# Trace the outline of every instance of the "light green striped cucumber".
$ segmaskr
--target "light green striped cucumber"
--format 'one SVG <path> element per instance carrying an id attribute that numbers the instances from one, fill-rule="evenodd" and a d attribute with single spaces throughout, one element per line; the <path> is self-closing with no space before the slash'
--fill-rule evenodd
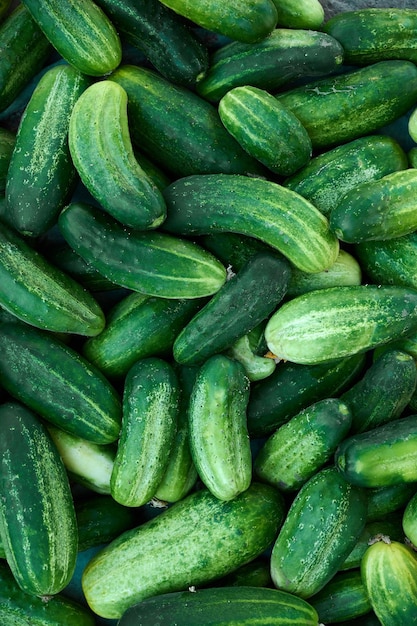
<path id="1" fill-rule="evenodd" d="M 130 368 L 124 381 L 122 426 L 110 481 L 111 494 L 116 501 L 125 506 L 138 507 L 147 503 L 154 496 L 167 467 L 176 432 L 179 407 L 179 384 L 176 374 L 169 362 L 155 357 L 140 359 Z"/>
<path id="2" fill-rule="evenodd" d="M 123 87 L 110 80 L 101 80 L 90 85 L 78 99 L 72 111 L 69 124 L 69 147 L 72 159 L 83 183 L 92 195 L 107 212 L 125 225 L 141 230 L 156 228 L 165 219 L 166 213 L 165 202 L 159 189 L 139 164 L 134 154 L 129 132 L 127 110 L 127 95 Z"/>
<path id="3" fill-rule="evenodd" d="M 36 23 L 61 56 L 67 61 L 85 74 L 93 76 L 102 76 L 109 73 L 117 67 L 121 61 L 122 55 L 121 41 L 113 24 L 104 12 L 91 0 L 68 0 L 64 2 L 56 2 L 56 0 L 26 0 L 22 2 L 27 9 Z"/>
<path id="4" fill-rule="evenodd" d="M 75 570 L 78 540 L 75 511 L 68 478 L 63 463 L 46 430 L 35 413 L 17 402 L 12 401 L 0 405 L 0 416 L 2 435 L 0 441 L 1 461 L 0 484 L 0 534 L 5 549 L 7 561 L 19 586 L 26 592 L 38 596 L 53 595 L 63 590 L 69 582 Z"/>
<path id="5" fill-rule="evenodd" d="M 323 23 L 325 15 L 322 3 L 318 0 L 288 0 L 273 0 L 278 12 L 279 17 L 278 22 L 280 26 L 288 28 L 296 28 L 316 30 L 320 30 L 320 27 Z"/>
<path id="6" fill-rule="evenodd" d="M 296 172 L 308 162 L 312 154 L 312 147 L 310 138 L 306 130 L 296 116 L 288 110 L 271 94 L 265 90 L 250 86 L 244 86 L 231 89 L 221 98 L 218 107 L 220 118 L 228 131 L 248 153 L 262 163 L 270 170 L 276 174 L 283 176 L 288 176 Z"/>
<path id="7" fill-rule="evenodd" d="M 36 87 L 26 107 L 20 123 L 6 181 L 6 221 L 25 236 L 38 237 L 54 224 L 60 211 L 69 199 L 76 182 L 76 171 L 71 159 L 68 147 L 68 131 L 69 121 L 74 104 L 89 84 L 89 80 L 72 66 L 62 64 L 49 69 L 42 77 Z"/>
<path id="8" fill-rule="evenodd" d="M 400 338 L 415 331 L 417 327 L 417 294 L 415 290 L 399 286 L 380 286 L 369 284 L 363 285 L 332 287 L 308 292 L 290 300 L 279 307 L 269 320 L 265 330 L 265 338 L 270 351 L 279 358 L 301 364 L 315 364 L 359 353 Z"/>
<path id="9" fill-rule="evenodd" d="M 96 207 L 79 202 L 73 202 L 62 211 L 59 217 L 58 224 L 65 239 L 73 249 L 99 272 L 119 286 L 148 295 L 177 299 L 199 298 L 214 294 L 226 281 L 226 269 L 214 256 L 190 240 L 173 236 L 158 230 L 144 232 L 122 226 L 119 222 Z"/>
<path id="10" fill-rule="evenodd" d="M 232 232 L 250 236 L 259 239 L 282 253 L 294 265 L 305 272 L 317 272 L 330 268 L 338 257 L 339 245 L 337 238 L 330 231 L 328 221 L 323 214 L 310 203 L 299 195 L 270 180 L 230 174 L 212 175 L 208 174 L 184 177 L 170 184 L 164 191 L 168 214 L 161 228 L 177 235 L 199 235 L 220 232 Z M 254 196 L 258 201 L 253 202 Z"/>

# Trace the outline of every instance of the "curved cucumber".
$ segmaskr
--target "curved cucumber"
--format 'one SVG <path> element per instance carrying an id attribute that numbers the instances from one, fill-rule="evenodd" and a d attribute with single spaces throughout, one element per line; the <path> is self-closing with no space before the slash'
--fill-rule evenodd
<path id="1" fill-rule="evenodd" d="M 111 80 L 101 80 L 89 86 L 79 97 L 72 111 L 69 123 L 69 147 L 72 159 L 82 181 L 91 194 L 108 213 L 127 226 L 141 230 L 156 228 L 165 219 L 166 209 L 163 197 L 156 185 L 139 164 L 135 157 L 129 134 L 127 111 L 127 94 L 121 86 Z"/>

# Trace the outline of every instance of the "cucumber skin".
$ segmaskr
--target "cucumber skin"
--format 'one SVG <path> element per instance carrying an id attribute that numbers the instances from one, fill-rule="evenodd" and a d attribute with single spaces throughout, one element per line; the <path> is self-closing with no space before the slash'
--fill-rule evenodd
<path id="1" fill-rule="evenodd" d="M 417 234 L 413 232 L 406 235 L 388 240 L 375 240 L 362 242 L 354 246 L 354 252 L 365 274 L 369 276 L 374 283 L 379 284 L 394 284 L 417 289 Z"/>
<path id="2" fill-rule="evenodd" d="M 303 0 L 295 5 L 292 0 L 274 0 L 279 16 L 279 24 L 287 28 L 297 28 L 310 29 L 319 31 L 325 19 L 324 8 L 319 0 Z"/>
<path id="3" fill-rule="evenodd" d="M 27 593 L 39 596 L 53 595 L 62 591 L 69 582 L 75 569 L 78 539 L 75 512 L 70 486 L 64 465 L 47 432 L 36 414 L 18 402 L 11 401 L 1 405 L 2 434 L 1 441 L 1 502 L 0 519 L 1 535 L 9 565 L 18 584 Z M 22 473 L 26 476 L 22 481 Z"/>
<path id="4" fill-rule="evenodd" d="M 84 571 L 82 581 L 84 594 L 89 605 L 100 617 L 119 618 L 131 606 L 149 597 L 162 593 L 185 590 L 191 585 L 199 586 L 221 577 L 259 556 L 272 542 L 283 518 L 285 505 L 282 496 L 272 487 L 253 482 L 247 491 L 228 502 L 219 501 L 205 489 L 194 492 L 164 511 L 155 518 L 136 528 L 123 534 L 92 558 Z M 176 534 L 175 545 L 168 539 Z M 173 554 L 173 544 L 176 548 Z"/>
<path id="5" fill-rule="evenodd" d="M 26 107 L 20 123 L 6 181 L 6 221 L 24 236 L 39 237 L 54 224 L 60 211 L 74 189 L 76 178 L 76 171 L 71 159 L 68 147 L 68 131 L 69 121 L 74 104 L 89 84 L 89 80 L 74 68 L 67 65 L 59 65 L 46 72 L 40 80 Z"/>
<path id="6" fill-rule="evenodd" d="M 137 521 L 136 511 L 120 505 L 109 495 L 97 495 L 92 497 L 88 494 L 86 497 L 75 501 L 75 507 L 78 529 L 78 550 L 81 552 L 91 548 L 109 543 L 123 532 L 132 528 L 136 525 Z"/>
<path id="7" fill-rule="evenodd" d="M 401 525 L 405 535 L 407 539 L 411 542 L 413 546 L 417 546 L 417 492 L 409 499 L 404 509 L 402 514 Z"/>
<path id="8" fill-rule="evenodd" d="M 319 616 L 320 622 L 327 623 L 337 623 L 343 620 L 352 620 L 362 615 L 368 614 L 372 608 L 366 589 L 362 580 L 360 569 L 355 569 L 344 572 L 338 572 L 326 586 L 312 598 L 310 599 L 310 603 L 314 606 Z"/>

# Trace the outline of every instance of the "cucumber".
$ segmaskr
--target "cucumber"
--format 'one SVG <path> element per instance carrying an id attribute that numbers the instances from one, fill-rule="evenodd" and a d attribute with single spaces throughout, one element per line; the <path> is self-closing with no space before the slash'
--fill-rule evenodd
<path id="1" fill-rule="evenodd" d="M 109 495 L 101 495 L 91 496 L 89 495 L 79 500 L 75 500 L 75 509 L 77 521 L 78 533 L 78 551 L 81 552 L 95 547 L 104 545 L 116 538 L 123 532 L 132 528 L 137 524 L 137 514 L 134 510 L 119 504 Z"/>
<path id="2" fill-rule="evenodd" d="M 408 288 L 397 286 L 380 286 L 369 284 L 349 286 L 333 287 L 308 292 L 285 303 L 271 316 L 265 330 L 265 338 L 271 352 L 279 358 L 302 364 L 315 364 L 367 351 L 375 347 L 400 338 L 415 331 L 417 324 L 417 292 Z"/>
<path id="3" fill-rule="evenodd" d="M 0 532 L 8 563 L 19 587 L 28 594 L 39 596 L 53 595 L 63 590 L 69 582 L 74 572 L 76 559 L 78 538 L 74 505 L 66 471 L 61 459 L 48 434 L 36 414 L 18 402 L 11 401 L 2 404 L 0 408 L 2 431 L 0 446 L 1 452 L 0 495 Z"/>
<path id="4" fill-rule="evenodd" d="M 10 130 L 6 128 L 0 127 L 0 193 L 4 193 L 6 185 L 7 174 L 11 158 L 16 141 L 16 137 L 15 133 Z"/>
<path id="5" fill-rule="evenodd" d="M 244 366 L 246 374 L 250 381 L 254 382 L 268 377 L 275 371 L 276 363 L 274 359 L 267 356 L 262 356 L 263 352 L 260 352 L 260 348 L 263 344 L 263 331 L 266 322 L 263 322 L 247 333 L 243 336 L 236 340 L 234 344 L 229 349 L 225 351 L 225 354 L 238 361 Z"/>
<path id="6" fill-rule="evenodd" d="M 288 28 L 297 28 L 310 29 L 319 31 L 325 19 L 324 8 L 319 0 L 299 0 L 295 2 L 292 0 L 274 0 L 275 6 L 277 7 L 279 19 L 278 22 L 281 26 Z"/>
<path id="7" fill-rule="evenodd" d="M 401 524 L 406 538 L 414 547 L 417 546 L 417 492 L 412 495 L 412 496 L 407 503 L 403 512 L 402 517 Z"/>
<path id="8" fill-rule="evenodd" d="M 340 568 L 339 572 L 353 570 L 360 568 L 361 561 L 371 541 L 378 535 L 387 535 L 393 540 L 403 541 L 404 535 L 401 526 L 401 514 L 395 520 L 390 518 L 371 521 L 367 521 L 363 530 L 354 548 L 345 560 Z M 369 492 L 368 492 L 368 514 L 370 505 Z"/>
<path id="9" fill-rule="evenodd" d="M 316 155 L 302 168 L 283 182 L 284 186 L 298 193 L 313 203 L 322 213 L 328 217 L 346 193 L 363 183 L 378 179 L 395 171 L 407 169 L 408 163 L 407 156 L 400 144 L 394 139 L 384 135 L 376 134 L 358 138 Z"/>
<path id="10" fill-rule="evenodd" d="M 120 64 L 122 56 L 122 49 L 119 36 L 113 24 L 104 12 L 91 0 L 72 0 L 64 4 L 57 3 L 53 0 L 25 0 L 21 3 L 26 7 L 33 19 L 61 56 L 69 63 L 85 74 L 99 77 L 107 74 L 112 71 Z"/>
<path id="11" fill-rule="evenodd" d="M 163 620 L 164 626 L 174 626 L 180 622 L 184 626 L 198 626 L 203 623 L 207 626 L 245 626 L 251 623 L 256 615 L 256 622 L 259 626 L 297 624 L 297 626 L 318 626 L 317 614 L 309 603 L 293 595 L 278 590 L 248 586 L 246 587 L 229 587 L 200 589 L 196 591 L 173 592 L 149 598 L 130 608 L 125 612 L 119 622 L 119 626 L 156 626 Z"/>
<path id="12" fill-rule="evenodd" d="M 249 236 L 231 232 L 217 232 L 197 237 L 196 241 L 215 255 L 228 269 L 232 274 L 238 272 L 249 259 L 258 252 L 270 251 L 270 246 L 257 239 Z"/>
<path id="13" fill-rule="evenodd" d="M 191 586 L 207 585 L 261 555 L 274 539 L 284 516 L 285 505 L 281 494 L 268 485 L 253 483 L 247 490 L 229 502 L 219 501 L 206 489 L 194 492 L 165 510 L 155 518 L 130 531 L 124 533 L 93 557 L 86 566 L 82 579 L 83 590 L 88 604 L 97 615 L 109 618 L 119 618 L 131 606 L 149 597 L 164 593 L 185 590 Z"/>
<path id="14" fill-rule="evenodd" d="M 394 284 L 417 289 L 416 270 L 417 272 L 417 235 L 414 231 L 403 236 L 385 240 L 373 240 L 363 241 L 355 246 L 354 253 L 358 260 L 365 274 L 376 284 Z"/>
<path id="15" fill-rule="evenodd" d="M 123 224 L 139 230 L 153 229 L 160 225 L 166 216 L 165 202 L 159 189 L 139 164 L 135 157 L 129 133 L 127 110 L 127 94 L 121 86 L 111 80 L 101 80 L 90 85 L 79 97 L 73 108 L 69 122 L 68 136 L 69 148 L 74 165 L 84 185 L 104 210 Z M 94 161 L 94 169 L 90 166 Z"/>
<path id="16" fill-rule="evenodd" d="M 208 173 L 230 173 L 258 175 L 264 175 L 264 167 L 246 153 L 224 127 L 219 117 L 217 108 L 189 89 L 172 83 L 152 69 L 126 64 L 121 66 L 109 76 L 109 80 L 114 81 L 124 88 L 128 96 L 128 107 L 129 127 L 133 144 L 171 176 L 179 177 L 193 174 Z"/>
<path id="17" fill-rule="evenodd" d="M 96 299 L 76 281 L 53 265 L 18 233 L 4 223 L 0 223 L 0 305 L 18 318 L 29 324 L 45 330 L 91 336 L 98 334 L 102 331 L 105 323 L 104 314 Z"/>
<path id="18" fill-rule="evenodd" d="M 284 296 L 291 272 L 290 266 L 284 258 L 272 251 L 258 253 L 249 259 L 239 272 L 226 281 L 218 291 L 188 322 L 178 334 L 173 344 L 173 356 L 178 363 L 193 365 L 202 364 L 206 359 L 231 347 L 234 342 L 267 318 L 276 308 Z"/>
<path id="19" fill-rule="evenodd" d="M 59 65 L 50 69 L 42 76 L 26 107 L 20 123 L 6 181 L 6 220 L 21 234 L 30 237 L 39 237 L 55 224 L 60 211 L 69 199 L 75 187 L 76 173 L 68 148 L 68 129 L 70 116 L 75 103 L 89 84 L 89 80 L 77 70 L 67 65 Z"/>
<path id="20" fill-rule="evenodd" d="M 247 44 L 235 41 L 228 42 L 211 54 L 209 67 L 205 75 L 196 85 L 197 93 L 207 100 L 216 103 L 231 89 L 235 87 L 249 85 L 272 92 L 300 78 L 324 76 L 335 71 L 341 66 L 343 59 L 343 49 L 337 40 L 314 29 L 300 29 L 276 28 L 270 35 L 257 43 Z"/>
<path id="21" fill-rule="evenodd" d="M 0 336 L 1 352 L 0 369 L 2 385 L 8 392 L 52 424 L 74 435 L 98 444 L 108 444 L 116 440 L 119 434 L 121 418 L 121 402 L 117 392 L 102 374 L 73 348 L 66 345 L 52 334 L 21 324 L 5 323 L 0 325 Z"/>
<path id="22" fill-rule="evenodd" d="M 401 512 L 416 492 L 416 486 L 412 483 L 403 483 L 405 482 L 382 487 L 367 488 L 368 500 L 368 506 L 367 521 L 371 522 L 387 518 L 393 515 L 398 516 L 398 512 Z"/>
<path id="23" fill-rule="evenodd" d="M 274 584 L 278 588 L 306 599 L 317 593 L 332 579 L 345 559 L 356 543 L 365 525 L 367 504 L 365 491 L 347 483 L 335 467 L 328 467 L 319 471 L 301 487 L 290 506 L 271 553 L 271 574 Z"/>
<path id="24" fill-rule="evenodd" d="M 247 426 L 246 411 L 249 395 L 249 381 L 241 364 L 219 353 L 207 359 L 198 371 L 191 393 L 188 410 L 190 451 L 198 474 L 204 484 L 214 496 L 221 500 L 231 500 L 249 488 L 252 478 L 252 456 Z"/>
<path id="25" fill-rule="evenodd" d="M 296 115 L 308 131 L 314 150 L 323 150 L 374 132 L 397 119 L 408 112 L 417 99 L 417 66 L 410 61 L 389 60 L 376 63 L 357 69 L 351 69 L 338 75 L 322 78 L 297 87 L 277 95 L 279 101 Z M 402 89 L 398 91 L 398 84 L 404 85 Z"/>
<path id="26" fill-rule="evenodd" d="M 58 218 L 59 228 L 68 244 L 87 262 L 109 280 L 122 287 L 148 295 L 177 299 L 199 298 L 214 294 L 222 286 L 226 279 L 226 271 L 223 265 L 212 255 L 199 246 L 188 240 L 179 238 L 157 230 L 144 232 L 122 226 L 119 222 L 96 207 L 82 202 L 74 202 L 66 206 Z"/>
<path id="27" fill-rule="evenodd" d="M 414 142 L 417 142 L 417 108 L 413 108 L 408 120 L 408 126 L 407 124 L 409 134 L 411 138 Z M 414 152 L 413 152 L 411 156 L 413 161 Z M 410 149 L 413 150 L 413 148 Z"/>
<path id="28" fill-rule="evenodd" d="M 416 623 L 417 585 L 417 559 L 415 554 L 408 546 L 396 541 L 391 541 L 383 536 L 369 547 L 362 560 L 361 569 L 362 576 L 373 610 L 383 626 L 400 626 Z"/>
<path id="29" fill-rule="evenodd" d="M 269 35 L 277 25 L 278 17 L 277 11 L 273 0 L 236 0 L 232 7 L 217 0 L 161 0 L 163 4 L 182 16 L 190 20 L 199 26 L 223 35 L 234 40 L 250 43 L 254 43 L 263 39 Z"/>
<path id="30" fill-rule="evenodd" d="M 322 27 L 324 31 L 337 39 L 343 46 L 346 65 L 361 66 L 388 59 L 405 59 L 413 62 L 417 62 L 417 15 L 415 10 L 410 8 L 366 8 L 339 13 L 327 21 Z"/>
<path id="31" fill-rule="evenodd" d="M 241 86 L 229 90 L 221 99 L 218 106 L 219 115 L 221 120 L 228 131 L 248 153 L 259 161 L 275 174 L 283 176 L 289 176 L 304 166 L 309 161 L 312 154 L 311 140 L 306 130 L 295 116 L 278 102 L 274 96 L 265 90 L 250 86 Z"/>
<path id="32" fill-rule="evenodd" d="M 124 381 L 123 396 L 123 414 L 122 425 L 112 472 L 110 483 L 112 497 L 123 506 L 140 507 L 152 499 L 168 465 L 169 455 L 174 444 L 179 408 L 179 384 L 174 369 L 166 360 L 153 357 L 137 361 L 129 370 Z"/>
<path id="33" fill-rule="evenodd" d="M 318 614 L 320 622 L 333 624 L 346 620 L 353 620 L 358 617 L 368 614 L 372 609 L 368 594 L 361 576 L 360 568 L 344 572 L 338 572 L 310 601 L 311 605 L 315 608 Z"/>
<path id="34" fill-rule="evenodd" d="M 263 554 L 261 556 L 242 566 L 233 572 L 219 580 L 215 584 L 216 587 L 238 586 L 243 587 L 252 586 L 266 588 L 274 588 L 270 574 L 269 560 Z"/>
<path id="35" fill-rule="evenodd" d="M 311 203 L 295 193 L 270 180 L 229 174 L 204 174 L 180 178 L 168 186 L 164 192 L 168 215 L 161 228 L 173 234 L 186 236 L 208 234 L 218 232 L 233 232 L 257 238 L 280 252 L 297 268 L 307 272 L 317 272 L 330 268 L 338 257 L 339 243 L 335 236 L 330 232 L 328 221 Z M 258 198 L 255 208 L 251 198 Z"/>

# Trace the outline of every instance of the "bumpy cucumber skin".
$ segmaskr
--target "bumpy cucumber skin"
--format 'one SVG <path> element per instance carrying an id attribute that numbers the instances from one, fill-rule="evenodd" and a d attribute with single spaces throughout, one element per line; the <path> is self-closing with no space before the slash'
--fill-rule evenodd
<path id="1" fill-rule="evenodd" d="M 406 235 L 387 240 L 375 240 L 365 241 L 354 246 L 354 253 L 360 264 L 365 274 L 370 277 L 375 284 L 395 284 L 417 289 L 417 233 L 412 232 Z"/>
<path id="2" fill-rule="evenodd" d="M 73 202 L 62 211 L 59 217 L 58 224 L 64 237 L 71 247 L 102 274 L 117 285 L 145 294 L 175 299 L 204 297 L 214 294 L 226 281 L 226 269 L 215 257 L 191 241 L 171 236 L 158 230 L 143 232 L 123 226 L 118 222 L 95 207 L 81 202 Z"/>
<path id="3" fill-rule="evenodd" d="M 328 221 L 311 203 L 295 193 L 270 180 L 233 175 L 221 174 L 219 175 L 196 175 L 182 178 L 170 184 L 164 191 L 168 215 L 161 228 L 166 231 L 179 235 L 200 235 L 218 232 L 233 232 L 251 236 L 259 239 L 281 253 L 297 268 L 307 272 L 318 272 L 333 266 L 339 251 L 338 239 L 330 232 Z M 258 198 L 255 207 L 252 197 Z"/>
<path id="4" fill-rule="evenodd" d="M 69 198 L 76 180 L 76 171 L 72 162 L 68 147 L 68 128 L 70 116 L 75 103 L 89 84 L 89 80 L 74 68 L 67 65 L 59 65 L 52 68 L 43 75 L 34 91 L 21 119 L 7 176 L 6 187 L 6 220 L 24 236 L 37 237 L 47 231 L 55 222 L 60 211 Z"/>
<path id="5" fill-rule="evenodd" d="M 74 106 L 70 117 L 68 141 L 72 159 L 82 181 L 92 195 L 107 212 L 122 223 L 135 229 L 144 230 L 155 228 L 166 218 L 166 209 L 163 197 L 156 185 L 139 164 L 135 157 L 130 137 L 127 113 L 127 94 L 121 86 L 111 80 L 101 80 L 89 86 L 80 96 Z M 94 168 L 90 167 L 93 161 Z"/>
<path id="6" fill-rule="evenodd" d="M 106 75 L 112 71 L 120 64 L 122 56 L 122 48 L 118 34 L 114 26 L 102 9 L 89 0 L 73 0 L 63 3 L 58 0 L 23 0 L 24 5 L 45 35 L 64 59 L 84 74 L 98 77 Z"/>
<path id="7" fill-rule="evenodd" d="M 0 526 L 8 563 L 19 586 L 27 593 L 39 596 L 48 596 L 62 591 L 69 582 L 74 572 L 77 552 L 77 530 L 75 512 L 69 482 L 63 463 L 48 434 L 37 415 L 18 402 L 7 402 L 1 406 L 2 435 L 1 439 Z"/>
<path id="8" fill-rule="evenodd" d="M 265 338 L 271 352 L 280 358 L 301 364 L 315 364 L 363 352 L 411 333 L 417 329 L 417 292 L 409 288 L 393 286 L 380 286 L 369 284 L 326 288 L 306 293 L 283 304 L 270 318 L 265 330 Z"/>
<path id="9" fill-rule="evenodd" d="M 25 239 L 14 230 L 2 223 L 0 227 L 0 305 L 16 316 L 29 324 L 45 330 L 91 336 L 98 334 L 103 330 L 105 322 L 103 311 L 95 298 L 73 279 L 47 261 L 45 257 L 27 243 Z"/>
<path id="10" fill-rule="evenodd" d="M 11 158 L 15 144 L 16 140 L 16 136 L 14 132 L 5 128 L 0 128 L 0 193 L 3 193 L 5 191 L 7 175 L 8 170 Z"/>
<path id="11" fill-rule="evenodd" d="M 132 605 L 154 595 L 187 589 L 192 585 L 202 585 L 227 574 L 260 555 L 272 542 L 283 519 L 285 506 L 282 496 L 272 487 L 253 482 L 248 490 L 228 502 L 222 502 L 205 489 L 194 492 L 170 507 L 155 518 L 133 530 L 126 532 L 93 557 L 84 571 L 82 580 L 83 590 L 88 604 L 100 616 L 117 619 Z M 171 539 L 175 535 L 175 544 Z"/>

